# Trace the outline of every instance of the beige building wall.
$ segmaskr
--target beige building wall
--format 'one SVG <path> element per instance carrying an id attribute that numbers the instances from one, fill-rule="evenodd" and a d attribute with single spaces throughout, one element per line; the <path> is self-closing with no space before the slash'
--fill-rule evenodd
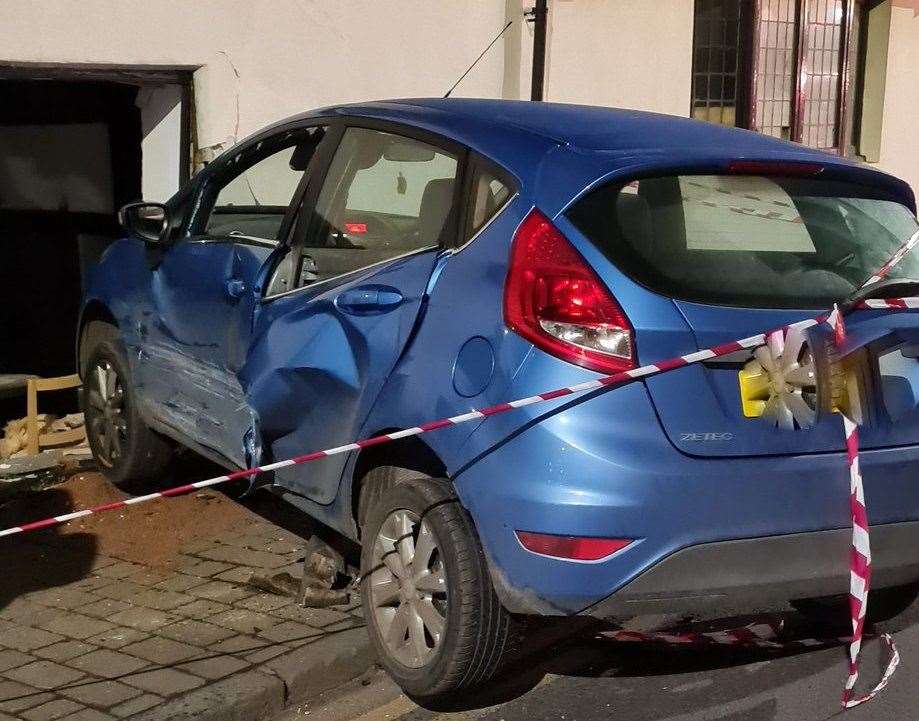
<path id="1" fill-rule="evenodd" d="M 317 106 L 378 98 L 440 95 L 453 83 L 511 17 L 516 23 L 454 92 L 459 96 L 529 98 L 533 28 L 521 18 L 533 0 L 140 0 L 3 0 L 0 5 L 0 62 L 184 65 L 201 66 L 194 76 L 198 147 L 225 146 L 273 121 Z M 691 87 L 693 0 L 552 0 L 549 20 L 546 89 L 547 100 L 634 108 L 688 116 Z M 882 69 L 875 150 L 879 166 L 903 177 L 919 189 L 919 21 L 914 0 L 892 0 L 886 68 Z"/>
<path id="2" fill-rule="evenodd" d="M 895 6 L 891 9 L 886 82 L 882 123 L 879 166 L 885 170 L 901 177 L 909 182 L 919 196 L 919 11 L 912 8 Z"/>
<path id="3" fill-rule="evenodd" d="M 509 19 L 517 20 L 506 36 L 457 88 L 456 96 L 529 98 L 533 31 L 521 16 L 532 0 L 350 0 L 346 2 L 290 0 L 105 0 L 4 0 L 0 5 L 0 61 L 72 63 L 200 65 L 195 82 L 199 146 L 205 147 L 238 139 L 276 119 L 317 106 L 376 98 L 442 95 Z M 685 115 L 689 112 L 693 0 L 555 0 L 551 5 L 546 87 L 548 100 L 640 108 Z"/>
<path id="4" fill-rule="evenodd" d="M 550 5 L 549 52 L 547 62 L 547 100 L 611 106 L 689 116 L 691 101 L 693 0 L 554 0 Z"/>
<path id="5" fill-rule="evenodd" d="M 206 147 L 239 139 L 273 121 L 317 106 L 391 97 L 441 96 L 505 24 L 505 0 L 386 0 L 311 1 L 293 0 L 5 0 L 0 3 L 0 61 L 74 63 L 201 65 L 194 77 L 199 147 Z M 499 49 L 489 54 L 458 88 L 455 95 L 502 97 L 505 58 Z"/>

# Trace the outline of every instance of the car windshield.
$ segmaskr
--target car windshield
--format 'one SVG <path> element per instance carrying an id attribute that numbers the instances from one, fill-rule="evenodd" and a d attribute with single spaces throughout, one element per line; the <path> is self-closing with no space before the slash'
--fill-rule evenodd
<path id="1" fill-rule="evenodd" d="M 680 299 L 723 305 L 800 308 L 825 307 L 851 294 L 895 252 L 919 227 L 910 209 L 877 189 L 850 183 L 819 179 L 728 175 L 687 175 L 644 179 L 605 186 L 579 201 L 568 213 L 568 218 L 624 272 L 651 289 Z M 895 267 L 889 278 L 919 278 L 919 256 L 912 254 Z"/>

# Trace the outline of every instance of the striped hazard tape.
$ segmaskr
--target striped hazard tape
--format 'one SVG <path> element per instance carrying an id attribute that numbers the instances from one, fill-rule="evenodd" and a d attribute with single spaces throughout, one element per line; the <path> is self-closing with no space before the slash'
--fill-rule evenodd
<path id="1" fill-rule="evenodd" d="M 658 643 L 674 645 L 718 645 L 785 651 L 812 648 L 851 642 L 851 637 L 788 639 L 778 640 L 782 631 L 782 624 L 764 623 L 756 623 L 738 628 L 714 632 L 638 632 L 626 630 L 603 631 L 599 635 L 604 638 L 623 643 Z"/>
<path id="2" fill-rule="evenodd" d="M 763 345 L 771 335 L 815 326 L 829 321 L 839 344 L 845 339 L 845 331 L 841 313 L 835 308 L 831 313 L 793 323 L 774 330 L 571 386 L 565 387 L 389 433 L 212 478 L 77 511 L 1 530 L 0 537 L 49 528 L 92 515 L 132 506 L 159 499 L 178 496 L 231 481 L 250 478 L 264 473 L 374 446 L 485 418 L 524 407 L 594 390 L 624 385 L 639 379 Z M 870 552 L 867 514 L 858 463 L 858 436 L 856 424 L 844 416 L 849 467 L 852 483 L 851 501 L 853 520 L 853 545 L 850 568 L 852 580 L 850 602 L 853 630 L 850 648 L 849 674 L 843 700 L 844 707 L 850 708 L 874 697 L 887 684 L 900 658 L 888 635 L 891 657 L 880 683 L 866 696 L 853 700 L 853 689 L 858 677 L 858 664 L 870 583 Z M 890 309 L 919 308 L 919 297 L 863 301 L 856 307 Z M 895 254 L 865 285 L 883 278 L 919 241 L 918 231 Z M 762 643 L 778 643 L 768 638 L 759 638 L 750 626 L 724 635 L 724 643 L 752 642 L 755 636 Z M 670 643 L 693 643 L 692 638 L 670 635 Z"/>
<path id="3" fill-rule="evenodd" d="M 868 299 L 857 304 L 856 307 L 862 309 L 888 309 L 892 310 L 901 309 L 915 309 L 919 308 L 919 298 L 913 297 L 908 298 Z"/>
<path id="4" fill-rule="evenodd" d="M 848 467 L 850 475 L 850 508 L 852 520 L 852 543 L 850 557 L 850 587 L 849 604 L 852 626 L 852 635 L 849 647 L 849 673 L 843 693 L 842 703 L 845 708 L 851 708 L 870 700 L 886 686 L 899 662 L 899 654 L 889 634 L 882 637 L 889 649 L 888 665 L 878 685 L 866 695 L 854 699 L 854 689 L 859 673 L 859 659 L 864 632 L 864 626 L 868 603 L 871 575 L 871 555 L 869 525 L 859 461 L 859 432 L 857 423 L 843 413 L 843 420 Z M 841 348 L 846 338 L 845 320 L 837 308 L 830 315 L 828 321 L 833 330 L 834 343 Z M 904 304 L 891 307 L 909 307 Z M 906 299 L 897 299 L 905 303 Z"/>
<path id="5" fill-rule="evenodd" d="M 378 445 L 481 419 L 520 408 L 584 392 L 623 385 L 639 379 L 681 367 L 764 345 L 767 334 L 758 334 L 753 336 L 593 380 L 461 414 L 394 432 L 360 440 L 341 446 L 313 452 L 265 465 L 233 472 L 225 475 L 111 503 L 101 505 L 1 530 L 0 537 L 48 528 L 91 515 L 139 504 L 158 499 L 177 496 L 231 481 L 249 478 L 268 472 Z M 808 328 L 826 321 L 828 315 L 816 318 L 803 320 L 770 332 L 781 332 L 793 328 Z"/>
<path id="6" fill-rule="evenodd" d="M 858 425 L 847 416 L 842 414 L 848 467 L 850 475 L 850 508 L 852 520 L 852 540 L 850 556 L 850 582 L 849 605 L 852 628 L 852 636 L 830 639 L 811 639 L 776 641 L 778 629 L 770 624 L 758 624 L 712 633 L 644 633 L 628 631 L 603 632 L 602 636 L 620 642 L 655 642 L 671 644 L 711 644 L 788 650 L 846 642 L 849 646 L 848 674 L 842 697 L 842 706 L 847 709 L 860 705 L 872 699 L 886 687 L 900 661 L 899 652 L 891 636 L 885 633 L 880 636 L 888 651 L 887 665 L 878 684 L 868 693 L 860 697 L 854 697 L 854 689 L 859 676 L 859 665 L 870 586 L 871 568 L 870 532 L 859 461 L 859 444 Z M 898 309 L 919 308 L 919 298 L 892 298 L 862 301 L 855 307 L 869 309 Z M 837 307 L 825 319 L 832 329 L 835 346 L 841 347 L 846 339 L 845 321 Z M 785 328 L 765 334 L 767 339 L 783 332 Z"/>
<path id="7" fill-rule="evenodd" d="M 915 246 L 919 243 L 919 231 L 917 231 L 899 247 L 896 251 L 882 267 L 866 280 L 862 287 L 863 288 L 884 279 L 898 263 L 902 261 L 905 256 L 910 253 Z"/>

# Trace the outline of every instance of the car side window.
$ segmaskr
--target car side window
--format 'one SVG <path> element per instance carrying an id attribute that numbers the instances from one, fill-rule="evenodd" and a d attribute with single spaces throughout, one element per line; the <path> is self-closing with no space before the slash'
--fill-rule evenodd
<path id="1" fill-rule="evenodd" d="M 480 230 L 499 212 L 512 196 L 513 192 L 508 182 L 495 170 L 480 162 L 476 164 L 472 177 L 466 232 L 466 241 Z"/>
<path id="2" fill-rule="evenodd" d="M 413 139 L 386 132 L 360 128 L 348 128 L 343 135 L 329 168 L 305 233 L 300 280 L 301 285 L 343 274 L 420 249 L 440 245 L 455 223 L 456 185 L 459 158 L 441 148 Z"/>
<path id="3" fill-rule="evenodd" d="M 309 128 L 264 141 L 242 152 L 230 161 L 231 170 L 218 182 L 218 189 L 210 188 L 213 203 L 203 229 L 203 235 L 214 237 L 243 236 L 278 242 L 284 220 L 311 158 L 323 134 L 322 128 Z"/>
<path id="4" fill-rule="evenodd" d="M 495 217 L 514 195 L 513 182 L 507 174 L 497 169 L 490 163 L 481 158 L 475 157 L 468 182 L 469 200 L 466 206 L 465 232 L 460 242 L 465 243 L 483 228 Z"/>

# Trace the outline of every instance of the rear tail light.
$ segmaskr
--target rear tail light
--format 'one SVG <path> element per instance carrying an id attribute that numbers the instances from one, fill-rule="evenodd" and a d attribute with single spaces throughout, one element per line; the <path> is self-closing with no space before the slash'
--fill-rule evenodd
<path id="1" fill-rule="evenodd" d="M 514 239 L 504 294 L 504 315 L 507 326 L 543 350 L 562 359 L 593 370 L 608 373 L 621 372 L 635 367 L 634 336 L 631 324 L 614 298 L 584 259 L 551 222 L 537 210 L 533 210 L 522 222 Z"/>
<path id="2" fill-rule="evenodd" d="M 587 561 L 597 561 L 607 557 L 631 544 L 632 539 L 613 539 L 584 537 L 564 536 L 517 531 L 516 534 L 519 541 L 525 549 L 537 554 L 570 560 Z"/>

